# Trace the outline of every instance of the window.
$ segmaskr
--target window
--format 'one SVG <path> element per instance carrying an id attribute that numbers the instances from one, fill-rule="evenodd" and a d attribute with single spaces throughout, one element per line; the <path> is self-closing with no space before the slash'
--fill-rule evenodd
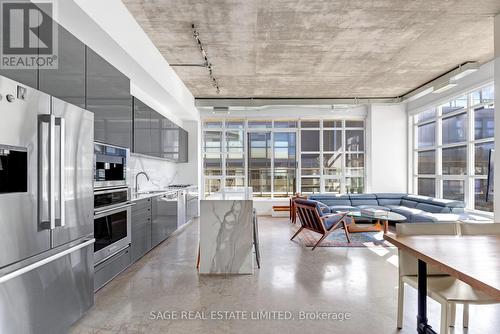
<path id="1" fill-rule="evenodd" d="M 435 123 L 430 123 L 428 124 L 419 126 L 418 129 L 418 148 L 420 148 L 431 147 L 435 145 Z"/>
<path id="2" fill-rule="evenodd" d="M 205 194 L 208 195 L 224 187 L 239 187 L 246 186 L 253 187 L 254 197 L 288 197 L 296 192 L 309 193 L 327 192 L 334 193 L 360 193 L 364 192 L 365 168 L 364 120 L 245 120 L 229 118 L 225 120 L 210 120 L 203 123 L 203 157 Z"/>
<path id="3" fill-rule="evenodd" d="M 462 142 L 466 141 L 466 134 L 467 128 L 466 124 L 467 120 L 467 114 L 461 114 L 456 116 L 442 119 L 442 138 L 443 144 L 448 144 L 453 143 Z"/>
<path id="4" fill-rule="evenodd" d="M 443 180 L 443 197 L 447 199 L 457 200 L 460 201 L 464 201 L 464 180 Z"/>
<path id="5" fill-rule="evenodd" d="M 435 157 L 435 150 L 430 150 L 432 151 L 422 151 L 418 152 L 418 174 L 431 174 L 431 175 L 435 174 L 435 167 L 436 162 Z"/>
<path id="6" fill-rule="evenodd" d="M 419 195 L 435 197 L 436 192 L 435 191 L 435 179 L 431 178 L 418 178 L 418 193 Z"/>
<path id="7" fill-rule="evenodd" d="M 415 150 L 413 167 L 415 192 L 422 195 L 464 201 L 467 209 L 493 212 L 493 204 L 491 200 L 486 202 L 486 192 L 489 154 L 494 147 L 494 90 L 493 85 L 489 85 L 452 99 L 436 107 L 423 111 L 413 117 L 415 135 L 414 150 Z"/>
<path id="8" fill-rule="evenodd" d="M 270 197 L 271 195 L 271 132 L 249 132 L 248 137 L 248 185 L 253 188 L 253 193 L 260 197 Z"/>
<path id="9" fill-rule="evenodd" d="M 295 193 L 296 185 L 296 132 L 274 132 L 274 197 L 289 197 Z"/>
<path id="10" fill-rule="evenodd" d="M 460 147 L 444 148 L 442 151 L 442 171 L 443 175 L 465 175 L 467 171 L 467 163 L 466 158 L 467 160 L 466 146 L 458 146 Z"/>

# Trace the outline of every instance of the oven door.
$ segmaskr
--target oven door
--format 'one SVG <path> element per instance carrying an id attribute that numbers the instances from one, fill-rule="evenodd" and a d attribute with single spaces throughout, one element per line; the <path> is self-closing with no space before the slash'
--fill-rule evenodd
<path id="1" fill-rule="evenodd" d="M 96 265 L 112 256 L 123 249 L 129 246 L 131 242 L 131 206 L 134 204 L 127 204 L 117 208 L 96 211 L 94 218 L 94 236 L 95 240 L 94 247 L 94 263 Z"/>

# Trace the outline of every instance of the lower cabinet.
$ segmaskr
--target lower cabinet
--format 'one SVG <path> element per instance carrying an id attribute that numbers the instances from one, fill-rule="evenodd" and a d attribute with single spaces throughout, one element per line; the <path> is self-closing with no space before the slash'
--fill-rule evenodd
<path id="1" fill-rule="evenodd" d="M 130 247 L 127 248 L 119 252 L 115 255 L 103 262 L 102 262 L 95 267 L 94 280 L 94 291 L 98 290 L 105 285 L 120 273 L 128 267 L 131 263 L 131 254 Z"/>
<path id="2" fill-rule="evenodd" d="M 168 195 L 163 195 L 155 197 L 152 202 L 152 243 L 153 247 L 159 244 L 172 234 L 177 228 L 177 196 L 172 194 Z"/>
<path id="3" fill-rule="evenodd" d="M 151 203 L 151 198 L 150 198 L 139 201 L 137 201 L 135 206 L 132 209 L 131 236 L 131 244 L 132 262 L 136 261 L 146 254 L 152 247 L 152 226 Z"/>

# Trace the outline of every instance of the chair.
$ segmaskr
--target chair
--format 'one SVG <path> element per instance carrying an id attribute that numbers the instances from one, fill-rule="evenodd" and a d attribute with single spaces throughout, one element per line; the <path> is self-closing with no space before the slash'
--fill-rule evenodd
<path id="1" fill-rule="evenodd" d="M 460 234 L 463 235 L 500 235 L 500 223 L 458 223 Z M 475 300 L 463 301 L 463 327 L 468 327 L 469 323 L 469 304 L 494 304 L 498 302 L 492 301 L 488 298 L 485 300 Z"/>
<path id="2" fill-rule="evenodd" d="M 343 213 L 331 214 L 329 212 L 329 208 L 320 202 L 303 199 L 294 199 L 294 205 L 297 211 L 297 215 L 301 223 L 301 226 L 291 239 L 292 241 L 303 229 L 307 229 L 323 235 L 312 248 L 313 251 L 332 231 L 338 228 L 343 228 L 348 242 L 350 242 L 349 232 L 348 232 L 346 219 L 347 212 Z"/>
<path id="3" fill-rule="evenodd" d="M 290 205 L 290 211 L 289 216 L 290 214 L 290 219 L 291 223 L 295 224 L 296 223 L 297 215 L 297 210 L 295 206 L 295 200 L 298 199 L 307 199 L 307 198 L 300 195 L 300 193 L 296 193 L 295 196 L 291 197 L 289 207 Z"/>
<path id="4" fill-rule="evenodd" d="M 457 303 L 490 303 L 492 298 L 474 289 L 469 285 L 436 269 L 432 266 L 428 266 L 427 287 L 427 295 L 441 304 L 441 315 L 440 334 L 448 333 L 449 326 L 453 326 L 455 322 L 456 306 Z M 413 256 L 403 251 L 399 251 L 399 276 L 398 299 L 397 327 L 402 329 L 403 323 L 404 289 L 404 283 L 418 289 L 418 278 L 417 259 Z M 404 223 L 396 225 L 396 232 L 398 236 L 421 235 L 457 235 L 459 230 L 458 223 Z M 464 327 L 466 327 L 468 322 L 468 306 L 464 308 Z"/>

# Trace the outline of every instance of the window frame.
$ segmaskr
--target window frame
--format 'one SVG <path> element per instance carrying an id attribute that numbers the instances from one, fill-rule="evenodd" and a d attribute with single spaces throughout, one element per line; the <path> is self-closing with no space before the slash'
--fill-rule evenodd
<path id="1" fill-rule="evenodd" d="M 475 139 L 475 110 L 481 107 L 492 106 L 495 108 L 493 101 L 484 101 L 480 103 L 473 104 L 473 94 L 494 84 L 490 82 L 463 93 L 451 96 L 445 100 L 437 103 L 418 112 L 409 116 L 413 131 L 411 136 L 412 140 L 412 180 L 413 192 L 418 194 L 418 178 L 435 178 L 435 192 L 437 198 L 443 198 L 443 191 L 444 181 L 451 180 L 462 180 L 464 183 L 464 200 L 467 211 L 472 211 L 491 216 L 493 212 L 478 210 L 475 209 L 475 181 L 478 179 L 487 179 L 487 175 L 475 175 L 475 148 L 476 144 L 489 143 L 494 143 L 494 136 L 480 139 Z M 445 175 L 442 170 L 443 154 L 443 149 L 463 146 L 466 148 L 466 171 L 465 175 Z M 442 132 L 443 120 L 462 114 L 466 114 L 466 132 L 465 141 L 443 144 Z M 435 174 L 418 174 L 418 152 L 435 150 Z M 418 148 L 418 127 L 435 122 L 435 145 Z M 463 96 L 467 96 L 467 105 L 461 108 L 448 113 L 443 114 L 442 107 Z M 435 108 L 436 112 L 435 117 L 418 122 L 418 114 Z"/>
<path id="2" fill-rule="evenodd" d="M 294 192 L 302 192 L 302 178 L 319 178 L 320 182 L 319 192 L 324 194 L 327 180 L 337 180 L 340 184 L 340 193 L 345 193 L 347 189 L 347 180 L 351 177 L 358 177 L 362 178 L 363 189 L 366 189 L 367 177 L 366 118 L 355 117 L 331 118 L 324 119 L 320 118 L 295 119 L 287 118 L 282 119 L 278 118 L 271 120 L 270 119 L 249 118 L 239 119 L 237 121 L 243 121 L 243 128 L 226 128 L 226 121 L 235 121 L 231 118 L 211 119 L 206 119 L 201 121 L 202 143 L 202 158 L 205 154 L 204 147 L 205 132 L 216 131 L 221 131 L 222 135 L 222 145 L 221 154 L 223 171 L 221 176 L 208 176 L 202 173 L 202 185 L 205 187 L 205 179 L 220 179 L 221 187 L 224 187 L 227 179 L 234 179 L 235 177 L 230 175 L 226 175 L 227 141 L 226 132 L 243 131 L 244 145 L 243 147 L 245 160 L 244 186 L 248 187 L 249 178 L 248 171 L 249 162 L 248 159 L 248 133 L 254 133 L 271 132 L 271 148 L 272 152 L 271 161 L 271 195 L 263 198 L 280 199 L 284 196 L 275 196 L 275 166 L 274 157 L 275 133 L 295 133 L 295 154 L 297 161 L 295 175 L 296 179 Z M 301 134 L 302 130 L 319 130 L 319 151 L 309 152 L 302 152 L 301 141 Z M 337 151 L 323 151 L 324 130 L 336 130 L 341 131 L 341 139 L 342 143 L 341 148 Z M 302 175 L 302 154 L 319 154 L 319 175 Z M 330 175 L 324 174 L 324 154 L 341 154 L 341 170 L 339 175 Z M 363 150 L 353 151 L 346 151 L 346 130 L 362 130 Z M 363 154 L 363 171 L 359 174 L 347 174 L 346 159 L 346 154 Z M 253 121 L 271 121 L 272 125 L 270 128 L 257 128 L 249 127 L 248 124 Z M 296 122 L 296 127 L 275 127 L 275 122 L 285 122 L 283 121 Z M 315 121 L 319 121 L 319 127 L 315 128 L 306 127 L 302 129 L 302 121 L 306 122 Z M 362 122 L 362 126 L 350 127 L 345 126 L 347 121 L 358 121 Z M 210 127 L 205 129 L 205 122 L 213 123 L 220 122 L 221 128 Z M 333 121 L 331 120 L 339 121 L 340 126 L 336 123 L 331 127 L 324 127 L 324 121 Z M 202 193 L 207 195 L 204 188 Z"/>

